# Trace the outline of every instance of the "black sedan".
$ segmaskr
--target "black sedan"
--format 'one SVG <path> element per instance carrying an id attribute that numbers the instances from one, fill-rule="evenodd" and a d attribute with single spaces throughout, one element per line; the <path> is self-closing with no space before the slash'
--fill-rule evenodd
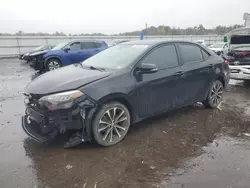
<path id="1" fill-rule="evenodd" d="M 76 131 L 65 145 L 66 148 L 74 146 L 83 142 L 93 140 L 102 146 L 111 146 L 121 141 L 126 135 L 131 124 L 134 124 L 146 118 L 201 101 L 205 107 L 214 108 L 220 104 L 222 98 L 223 90 L 227 85 L 229 81 L 229 68 L 227 63 L 221 58 L 205 47 L 195 43 L 180 41 L 164 42 L 166 41 L 134 41 L 115 46 L 107 49 L 88 59 L 83 63 L 71 65 L 63 68 L 46 73 L 34 80 L 26 86 L 25 91 L 26 114 L 22 119 L 22 125 L 25 132 L 34 139 L 40 142 L 47 142 L 54 138 L 60 133 L 70 130 Z"/>

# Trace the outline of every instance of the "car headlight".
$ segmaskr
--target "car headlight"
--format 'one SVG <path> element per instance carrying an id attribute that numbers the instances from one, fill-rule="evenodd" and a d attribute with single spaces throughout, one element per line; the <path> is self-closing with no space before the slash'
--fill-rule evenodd
<path id="1" fill-rule="evenodd" d="M 81 91 L 77 90 L 73 90 L 75 91 L 71 91 L 60 93 L 54 94 L 42 97 L 39 101 L 39 103 L 41 106 L 45 106 L 50 110 L 68 109 L 69 108 L 73 106 L 75 100 L 80 97 L 84 95 Z"/>
<path id="2" fill-rule="evenodd" d="M 30 53 L 26 53 L 25 55 L 24 53 L 24 56 L 28 56 L 29 54 Z"/>

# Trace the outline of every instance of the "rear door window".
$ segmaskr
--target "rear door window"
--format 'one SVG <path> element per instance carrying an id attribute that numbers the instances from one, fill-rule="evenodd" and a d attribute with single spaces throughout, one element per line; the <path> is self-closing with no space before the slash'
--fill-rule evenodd
<path id="1" fill-rule="evenodd" d="M 183 62 L 183 63 L 187 63 L 200 62 L 204 61 L 203 58 L 202 52 L 200 47 L 196 45 L 192 44 L 179 44 L 181 54 Z"/>
<path id="2" fill-rule="evenodd" d="M 92 49 L 97 48 L 95 42 L 82 42 L 82 49 Z"/>
<path id="3" fill-rule="evenodd" d="M 163 69 L 170 68 L 178 66 L 178 59 L 176 51 L 175 45 L 165 45 L 160 47 L 159 47 L 151 52 L 151 53 L 146 56 L 146 58 L 141 62 L 144 63 L 149 64 L 153 64 L 157 65 L 157 66 L 159 70 Z"/>

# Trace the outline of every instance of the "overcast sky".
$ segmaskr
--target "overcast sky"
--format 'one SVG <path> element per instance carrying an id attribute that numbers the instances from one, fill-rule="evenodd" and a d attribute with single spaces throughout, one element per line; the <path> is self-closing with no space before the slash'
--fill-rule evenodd
<path id="1" fill-rule="evenodd" d="M 61 31 L 67 33 L 104 33 L 109 34 L 143 29 L 146 23 L 150 26 L 167 25 L 185 28 L 191 26 L 202 24 L 207 28 L 211 28 L 218 25 L 222 25 L 243 24 L 243 12 L 250 12 L 250 0 L 161 0 L 124 0 L 122 1 L 116 0 L 32 0 L 0 0 L 0 33 L 7 32 L 15 33 L 19 30 L 26 32 L 47 32 L 52 33 L 56 31 Z"/>

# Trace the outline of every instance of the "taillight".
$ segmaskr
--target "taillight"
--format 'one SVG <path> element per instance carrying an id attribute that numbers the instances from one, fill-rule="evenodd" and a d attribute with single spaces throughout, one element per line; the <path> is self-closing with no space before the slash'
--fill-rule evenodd
<path id="1" fill-rule="evenodd" d="M 230 63 L 228 60 L 224 60 L 224 63 L 229 66 L 229 62 Z"/>

